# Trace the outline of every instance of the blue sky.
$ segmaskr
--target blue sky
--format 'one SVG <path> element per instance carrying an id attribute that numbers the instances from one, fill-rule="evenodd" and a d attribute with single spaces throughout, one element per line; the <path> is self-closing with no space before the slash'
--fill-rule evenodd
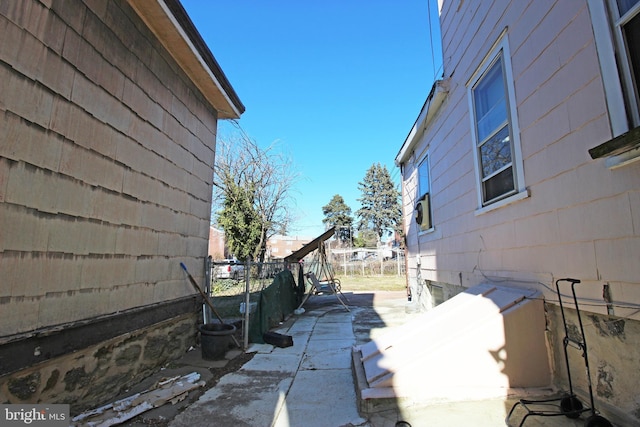
<path id="1" fill-rule="evenodd" d="M 289 156 L 301 179 L 293 185 L 295 204 L 291 209 L 295 220 L 288 235 L 315 237 L 323 232 L 322 209 L 336 193 L 341 195 L 354 213 L 360 208 L 358 184 L 373 163 L 385 164 L 395 182 L 400 182 L 400 174 L 394 163 L 394 159 L 417 117 L 436 76 L 433 66 L 427 0 L 334 0 L 312 1 L 290 0 L 181 0 L 184 7 L 247 109 L 238 122 L 243 130 L 261 146 L 266 147 L 277 141 L 277 146 Z M 229 132 L 230 124 L 220 122 L 220 133 Z"/>

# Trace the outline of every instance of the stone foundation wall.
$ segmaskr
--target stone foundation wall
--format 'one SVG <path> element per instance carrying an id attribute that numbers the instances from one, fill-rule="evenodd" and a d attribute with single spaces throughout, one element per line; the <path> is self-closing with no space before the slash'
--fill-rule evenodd
<path id="1" fill-rule="evenodd" d="M 595 408 L 606 415 L 609 420 L 618 425 L 640 425 L 640 394 L 638 386 L 638 366 L 640 366 L 640 322 L 628 319 L 591 313 L 581 306 L 580 311 L 586 338 L 587 350 Z M 558 388 L 565 391 L 569 390 L 567 371 L 563 348 L 563 340 L 565 333 L 559 305 L 547 303 L 547 326 L 552 355 L 555 382 Z M 590 406 L 585 365 L 582 351 L 569 346 L 567 350 L 571 372 L 571 378 L 574 390 L 585 405 Z M 567 301 L 563 300 L 569 338 L 581 340 L 580 330 L 577 314 L 572 301 Z"/>
<path id="2" fill-rule="evenodd" d="M 180 263 L 186 264 L 197 282 L 203 283 L 211 213 L 212 181 L 219 107 L 211 101 L 235 95 L 206 47 L 196 46 L 215 78 L 204 83 L 188 65 L 197 59 L 182 38 L 163 37 L 153 29 L 179 25 L 173 30 L 195 32 L 178 1 L 154 2 L 119 0 L 23 0 L 0 2 L 0 296 L 0 403 L 70 403 L 74 412 L 103 403 L 166 362 L 181 355 L 195 340 L 198 305 Z M 202 89 L 221 83 L 221 92 Z M 177 14 L 164 16 L 168 3 Z"/>
<path id="3" fill-rule="evenodd" d="M 54 358 L 14 373 L 0 377 L 0 403 L 59 403 L 70 404 L 72 415 L 107 403 L 128 388 L 159 369 L 162 365 L 183 355 L 195 342 L 197 330 L 196 326 L 199 316 L 194 312 L 169 319 L 159 323 L 121 335 L 64 356 Z"/>
<path id="4" fill-rule="evenodd" d="M 588 304 L 580 305 L 580 312 L 585 334 L 595 407 L 616 425 L 640 425 L 640 394 L 638 390 L 638 366 L 640 366 L 640 322 L 622 317 L 604 315 L 591 312 Z M 545 304 L 547 323 L 546 329 L 547 343 L 554 384 L 560 390 L 569 392 L 568 377 L 563 346 L 565 334 L 560 308 L 555 299 L 549 298 Z M 465 290 L 461 286 L 427 280 L 421 280 L 419 284 L 413 275 L 412 300 L 420 310 L 429 310 Z M 573 389 L 585 406 L 590 406 L 589 391 L 583 354 L 581 350 L 568 346 L 567 350 Z M 571 298 L 563 297 L 563 301 L 569 337 L 575 340 L 582 340 L 575 306 Z"/>

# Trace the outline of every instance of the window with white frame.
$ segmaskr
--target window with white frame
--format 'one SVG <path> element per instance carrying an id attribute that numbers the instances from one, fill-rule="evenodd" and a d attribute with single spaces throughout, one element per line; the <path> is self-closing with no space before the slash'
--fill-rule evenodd
<path id="1" fill-rule="evenodd" d="M 610 11 L 616 50 L 619 61 L 619 69 L 627 103 L 629 107 L 630 119 L 634 126 L 640 125 L 640 116 L 638 110 L 639 99 L 638 90 L 640 86 L 640 0 L 610 0 L 609 5 Z"/>
<path id="2" fill-rule="evenodd" d="M 589 9 L 592 22 L 609 112 L 614 136 L 620 135 L 629 129 L 629 125 L 635 127 L 640 125 L 640 115 L 638 106 L 640 102 L 639 90 L 640 86 L 640 0 L 588 0 Z"/>
<path id="3" fill-rule="evenodd" d="M 515 117 L 512 81 L 507 43 L 504 39 L 485 61 L 475 74 L 469 85 L 469 99 L 475 149 L 474 153 L 479 191 L 479 204 L 481 208 L 509 198 L 525 191 L 522 170 L 519 140 L 519 133 Z"/>
<path id="4" fill-rule="evenodd" d="M 611 127 L 614 138 L 588 150 L 592 158 L 606 158 L 606 164 L 612 168 L 622 166 L 640 159 L 640 144 L 636 141 L 640 123 L 640 0 L 587 0 L 599 59 Z"/>

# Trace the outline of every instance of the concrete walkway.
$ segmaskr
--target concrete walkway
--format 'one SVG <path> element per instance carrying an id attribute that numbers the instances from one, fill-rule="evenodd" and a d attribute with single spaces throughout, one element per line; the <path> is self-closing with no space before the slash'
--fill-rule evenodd
<path id="1" fill-rule="evenodd" d="M 248 350 L 257 354 L 237 371 L 226 374 L 214 387 L 207 390 L 195 401 L 177 409 L 170 404 L 155 410 L 156 414 L 148 414 L 146 420 L 127 423 L 128 426 L 149 425 L 163 412 L 161 425 L 174 427 L 223 426 L 275 427 L 329 427 L 360 426 L 364 427 L 425 426 L 455 427 L 472 425 L 476 427 L 506 426 L 504 419 L 516 400 L 505 401 L 501 399 L 466 402 L 443 403 L 426 407 L 390 408 L 371 414 L 359 414 L 351 365 L 352 346 L 362 344 L 417 315 L 408 310 L 405 292 L 345 293 L 350 311 L 345 310 L 334 295 L 312 296 L 305 305 L 306 313 L 292 316 L 275 331 L 293 336 L 293 347 L 280 348 L 269 345 L 254 345 Z M 525 427 L 554 426 L 584 426 L 584 418 L 573 420 L 561 417 L 528 417 Z M 199 356 L 200 351 L 191 351 L 185 358 L 181 370 L 203 371 L 203 367 L 214 362 L 203 361 Z M 518 425 L 524 414 L 512 417 L 512 425 Z"/>
<path id="2" fill-rule="evenodd" d="M 268 345 L 253 345 L 248 351 L 257 351 L 256 355 L 238 371 L 224 376 L 215 387 L 203 394 L 200 399 L 179 415 L 170 423 L 170 427 L 191 427 L 209 421 L 210 425 L 286 427 L 290 426 L 325 427 L 329 426 L 364 425 L 367 421 L 358 414 L 351 370 L 351 349 L 356 343 L 352 321 L 354 313 L 346 311 L 333 296 L 319 296 L 310 298 L 305 314 L 291 318 L 275 331 L 292 336 L 294 345 L 287 348 L 279 348 Z M 326 302 L 330 304 L 313 305 L 315 298 L 315 303 Z"/>

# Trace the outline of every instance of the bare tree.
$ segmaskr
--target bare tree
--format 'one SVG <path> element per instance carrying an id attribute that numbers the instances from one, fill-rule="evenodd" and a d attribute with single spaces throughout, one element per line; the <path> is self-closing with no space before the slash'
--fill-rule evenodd
<path id="1" fill-rule="evenodd" d="M 262 262 L 266 254 L 266 245 L 269 238 L 275 234 L 286 234 L 291 220 L 292 189 L 298 176 L 288 157 L 278 150 L 275 143 L 264 149 L 260 147 L 240 129 L 235 134 L 218 139 L 214 172 L 213 216 L 224 230 L 227 244 L 236 257 L 243 260 L 249 256 Z"/>

